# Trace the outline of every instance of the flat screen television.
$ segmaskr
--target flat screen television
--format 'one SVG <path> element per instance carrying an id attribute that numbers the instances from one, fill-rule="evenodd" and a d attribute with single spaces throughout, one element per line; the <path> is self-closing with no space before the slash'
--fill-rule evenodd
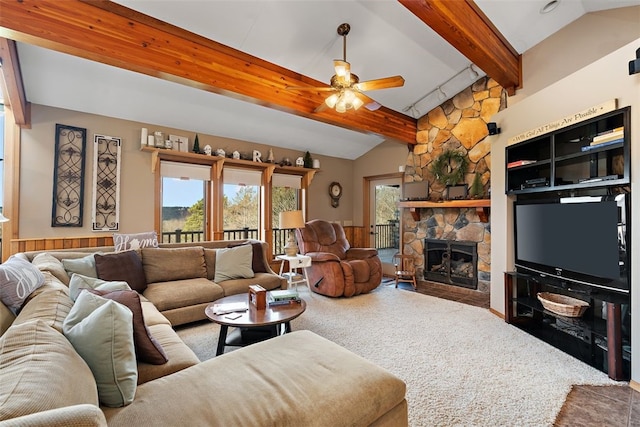
<path id="1" fill-rule="evenodd" d="M 515 244 L 515 263 L 517 270 L 544 276 L 548 275 L 571 282 L 583 284 L 623 293 L 630 293 L 630 252 L 627 246 L 629 228 L 627 223 L 628 215 L 627 194 L 621 194 L 614 196 L 578 197 L 561 199 L 551 202 L 516 202 L 514 206 Z"/>

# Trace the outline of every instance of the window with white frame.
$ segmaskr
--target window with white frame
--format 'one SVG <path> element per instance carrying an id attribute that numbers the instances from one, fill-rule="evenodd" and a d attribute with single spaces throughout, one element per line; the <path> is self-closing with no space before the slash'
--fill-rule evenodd
<path id="1" fill-rule="evenodd" d="M 298 175 L 279 174 L 275 173 L 272 177 L 272 224 L 273 236 L 272 247 L 275 255 L 283 254 L 288 237 L 289 229 L 279 229 L 279 214 L 282 212 L 302 209 L 302 177 Z"/>
<path id="2" fill-rule="evenodd" d="M 255 239 L 261 239 L 262 232 L 261 219 L 262 171 L 257 170 L 226 167 L 223 170 L 223 223 L 224 239 L 229 240 L 234 240 L 250 238 Z"/>
<path id="3" fill-rule="evenodd" d="M 161 230 L 163 243 L 184 242 L 190 242 L 207 240 L 206 231 L 207 205 L 205 197 L 206 193 L 206 183 L 210 180 L 211 172 L 211 166 L 166 161 L 162 161 L 160 168 L 162 191 Z"/>

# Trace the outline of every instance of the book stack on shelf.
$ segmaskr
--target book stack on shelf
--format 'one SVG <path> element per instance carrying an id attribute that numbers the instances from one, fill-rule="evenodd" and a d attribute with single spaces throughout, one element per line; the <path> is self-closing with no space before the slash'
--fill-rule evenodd
<path id="1" fill-rule="evenodd" d="M 301 302 L 300 298 L 297 291 L 293 289 L 288 289 L 286 290 L 275 290 L 268 292 L 267 299 L 269 306 L 275 306 L 292 304 Z"/>
<path id="2" fill-rule="evenodd" d="M 624 127 L 623 126 L 607 131 L 603 132 L 593 137 L 593 139 L 590 145 L 582 147 L 582 151 L 587 151 L 605 146 L 618 144 L 624 142 Z"/>
<path id="3" fill-rule="evenodd" d="M 536 160 L 520 160 L 516 161 L 510 162 L 507 164 L 507 168 L 512 168 L 531 164 L 536 163 Z"/>

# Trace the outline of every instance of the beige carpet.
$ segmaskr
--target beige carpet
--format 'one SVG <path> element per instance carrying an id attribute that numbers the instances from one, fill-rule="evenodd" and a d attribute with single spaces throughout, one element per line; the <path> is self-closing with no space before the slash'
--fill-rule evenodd
<path id="1" fill-rule="evenodd" d="M 299 292 L 308 303 L 307 311 L 292 323 L 292 329 L 308 329 L 337 343 L 389 370 L 407 383 L 410 426 L 551 426 L 573 384 L 618 384 L 602 373 L 506 323 L 487 310 L 387 286 L 382 286 L 372 293 L 347 299 L 332 299 L 317 295 L 309 296 L 306 290 Z M 178 329 L 179 336 L 204 360 L 214 356 L 219 327 L 211 322 Z"/>

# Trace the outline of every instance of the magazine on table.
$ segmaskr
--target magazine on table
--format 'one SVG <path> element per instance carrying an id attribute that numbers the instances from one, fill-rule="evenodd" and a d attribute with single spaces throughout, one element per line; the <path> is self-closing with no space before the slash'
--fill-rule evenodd
<path id="1" fill-rule="evenodd" d="M 235 312 L 240 312 L 248 310 L 248 306 L 247 302 L 234 302 L 232 303 L 226 303 L 214 304 L 212 310 L 213 314 L 225 314 Z"/>

